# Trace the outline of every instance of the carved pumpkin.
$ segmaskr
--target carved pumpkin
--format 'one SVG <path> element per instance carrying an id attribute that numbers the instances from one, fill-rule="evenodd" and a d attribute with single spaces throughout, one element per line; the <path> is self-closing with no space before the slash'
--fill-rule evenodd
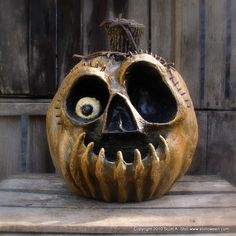
<path id="1" fill-rule="evenodd" d="M 50 105 L 47 116 L 47 132 L 51 155 L 56 168 L 63 176 L 68 185 L 79 194 L 86 197 L 108 201 L 117 201 L 121 202 L 134 201 L 139 201 L 156 198 L 166 193 L 177 179 L 186 172 L 191 162 L 197 142 L 198 135 L 196 119 L 193 106 L 186 85 L 178 72 L 161 58 L 140 51 L 127 53 L 98 52 L 88 56 L 75 66 L 62 83 Z"/>

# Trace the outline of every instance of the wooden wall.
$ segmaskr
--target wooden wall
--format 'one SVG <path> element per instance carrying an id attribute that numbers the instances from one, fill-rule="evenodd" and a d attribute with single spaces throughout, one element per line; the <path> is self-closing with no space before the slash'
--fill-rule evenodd
<path id="1" fill-rule="evenodd" d="M 236 1 L 230 0 L 69 0 L 0 0 L 0 132 L 0 178 L 4 178 L 10 174 L 20 172 L 50 172 L 54 171 L 49 155 L 45 133 L 45 115 L 48 104 L 53 96 L 60 82 L 76 62 L 72 57 L 73 53 L 86 54 L 94 51 L 106 49 L 107 45 L 105 35 L 98 26 L 104 18 L 116 17 L 121 12 L 124 17 L 132 18 L 146 26 L 141 48 L 154 52 L 171 62 L 175 62 L 176 67 L 182 74 L 188 86 L 195 105 L 199 124 L 199 143 L 190 174 L 221 174 L 231 181 L 236 183 L 236 57 Z"/>

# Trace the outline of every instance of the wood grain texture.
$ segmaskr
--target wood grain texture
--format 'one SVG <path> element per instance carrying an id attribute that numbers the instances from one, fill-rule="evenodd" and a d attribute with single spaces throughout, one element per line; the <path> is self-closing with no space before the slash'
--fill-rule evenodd
<path id="1" fill-rule="evenodd" d="M 58 80 L 61 82 L 72 67 L 79 61 L 71 57 L 75 54 L 83 54 L 83 49 L 82 51 L 83 46 L 82 35 L 82 17 L 81 0 L 75 0 L 69 1 L 57 0 L 57 24 L 58 30 L 57 34 L 58 42 Z"/>
<path id="2" fill-rule="evenodd" d="M 45 120 L 45 116 L 31 116 L 30 118 L 29 116 L 28 131 L 27 153 L 26 166 L 26 171 L 29 172 L 53 172 L 54 170 L 48 147 L 47 139 L 46 134 Z"/>
<path id="3" fill-rule="evenodd" d="M 199 109 L 200 105 L 200 92 L 201 94 L 200 85 L 200 60 L 199 27 L 199 1 L 195 0 L 183 0 L 179 1 L 176 1 L 175 6 L 175 33 L 173 37 L 174 42 L 175 54 L 174 58 L 176 67 L 182 75 L 187 85 L 193 101 L 194 106 Z"/>
<path id="4" fill-rule="evenodd" d="M 57 47 L 56 32 L 56 1 L 52 0 L 32 0 L 28 1 L 29 7 L 29 76 L 30 92 L 31 96 L 38 97 L 51 97 L 54 95 L 57 84 L 56 77 L 56 51 Z"/>
<path id="5" fill-rule="evenodd" d="M 27 174 L 26 173 L 12 176 L 8 179 L 2 180 L 0 186 L 0 190 L 5 191 L 11 191 L 39 193 L 57 194 L 69 193 L 69 192 L 62 177 L 51 174 Z M 193 176 L 185 175 L 178 181 L 170 191 L 171 195 L 179 195 L 184 192 L 189 194 L 204 193 L 208 192 L 215 193 L 219 192 L 224 193 L 230 193 L 235 192 L 235 188 L 229 183 L 218 176 L 212 175 L 201 175 Z M 137 205 L 136 203 L 132 203 L 133 205 Z M 121 205 L 117 203 L 111 203 L 115 204 Z M 126 203 L 124 206 L 130 203 Z M 92 199 L 88 201 L 93 201 Z M 190 192 L 190 187 L 191 189 L 191 193 Z M 143 204 L 144 202 L 140 203 Z"/>
<path id="6" fill-rule="evenodd" d="M 29 115 L 46 115 L 47 110 L 50 102 L 50 100 L 22 100 L 18 99 L 10 100 L 3 99 L 5 100 L 0 100 L 0 116 L 18 116 L 26 114 Z"/>
<path id="7" fill-rule="evenodd" d="M 227 0 L 209 0 L 205 2 L 206 19 L 205 38 L 205 84 L 204 107 L 213 108 L 225 108 L 225 90 L 224 86 L 225 74 L 226 43 L 226 4 Z"/>
<path id="8" fill-rule="evenodd" d="M 138 22 L 143 24 L 145 27 L 144 34 L 142 38 L 141 37 L 140 48 L 144 50 L 149 50 L 149 11 L 148 0 L 128 0 L 128 5 L 127 18 L 129 19 L 133 19 Z"/>
<path id="9" fill-rule="evenodd" d="M 20 0 L 18 1 L 11 0 L 7 1 L 0 1 L 0 63 L 0 95 L 23 94 L 29 94 L 28 71 L 28 61 L 27 46 L 28 41 L 27 34 L 28 36 L 27 23 L 27 0 Z"/>
<path id="10" fill-rule="evenodd" d="M 0 232 L 11 232 L 24 233 L 28 232 L 53 233 L 64 233 L 115 234 L 119 233 L 128 234 L 153 233 L 163 233 L 163 226 L 167 230 L 171 230 L 180 233 L 191 233 L 191 227 L 200 227 L 204 230 L 210 229 L 218 231 L 221 227 L 224 232 L 233 233 L 236 229 L 235 219 L 236 213 L 236 188 L 217 176 L 185 176 L 174 186 L 181 191 L 179 192 L 173 189 L 170 194 L 156 200 L 143 202 L 138 204 L 133 203 L 123 204 L 113 204 L 105 203 L 79 197 L 68 192 L 64 184 L 62 179 L 53 175 L 19 175 L 0 182 Z M 231 192 L 227 192 L 225 188 L 227 185 Z M 204 189 L 208 193 L 201 194 Z M 218 187 L 218 193 L 213 189 Z M 195 193 L 196 188 L 200 193 Z"/>
<path id="11" fill-rule="evenodd" d="M 236 108 L 236 2 L 234 1 L 232 1 L 232 5 L 231 12 L 232 10 L 231 29 L 231 48 L 230 63 L 229 67 L 230 73 L 229 77 L 230 79 L 229 87 L 230 87 L 229 93 L 228 106 L 230 109 Z"/>
<path id="12" fill-rule="evenodd" d="M 236 155 L 235 157 L 236 149 L 236 112 L 209 112 L 208 117 L 209 121 L 208 132 L 208 146 L 207 153 L 208 159 L 207 168 L 207 172 L 212 174 L 218 173 L 222 175 L 230 181 L 236 183 Z"/>
<path id="13" fill-rule="evenodd" d="M 0 165 L 1 169 L 0 174 L 0 179 L 7 177 L 9 175 L 17 173 L 21 171 L 21 124 L 20 117 L 0 117 L 0 129 L 1 133 L 0 138 Z"/>
<path id="14" fill-rule="evenodd" d="M 171 0 L 163 0 L 159 1 L 153 0 L 151 2 L 151 10 L 150 8 L 151 14 L 151 50 L 153 53 L 158 55 L 164 58 L 169 62 L 174 62 L 174 55 L 173 46 L 172 44 L 174 40 L 174 26 L 173 24 L 175 15 L 174 14 L 174 5 Z"/>

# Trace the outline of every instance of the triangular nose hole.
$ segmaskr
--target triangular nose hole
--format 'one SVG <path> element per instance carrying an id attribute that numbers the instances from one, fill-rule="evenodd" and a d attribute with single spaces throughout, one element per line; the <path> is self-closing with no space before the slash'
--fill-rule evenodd
<path id="1" fill-rule="evenodd" d="M 137 130 L 137 126 L 133 116 L 130 109 L 123 98 L 118 95 L 114 96 L 109 106 L 108 111 L 106 124 L 105 128 L 105 132 L 118 132 L 129 131 L 133 131 Z"/>

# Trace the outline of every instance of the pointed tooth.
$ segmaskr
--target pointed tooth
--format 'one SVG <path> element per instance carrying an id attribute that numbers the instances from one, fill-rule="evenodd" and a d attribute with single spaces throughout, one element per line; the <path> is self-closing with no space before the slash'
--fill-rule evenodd
<path id="1" fill-rule="evenodd" d="M 109 186 L 107 185 L 105 175 L 104 177 L 105 168 L 104 164 L 105 160 L 105 152 L 104 148 L 101 148 L 99 152 L 95 168 L 95 175 L 98 180 L 100 187 L 100 189 L 102 197 L 103 200 L 108 202 L 109 201 L 111 200 L 109 189 Z"/>
<path id="2" fill-rule="evenodd" d="M 150 179 L 151 181 L 150 188 L 149 199 L 151 199 L 153 195 L 154 195 L 160 181 L 161 173 L 160 165 L 160 161 L 155 149 L 155 147 L 151 143 L 147 146 L 149 147 L 149 151 L 151 159 Z"/>
<path id="3" fill-rule="evenodd" d="M 78 138 L 78 142 L 77 145 L 81 145 L 85 143 L 84 142 L 86 134 L 85 132 L 84 132 L 80 134 Z"/>
<path id="4" fill-rule="evenodd" d="M 103 148 L 101 148 L 98 155 L 98 158 L 104 160 L 105 156 L 105 149 Z"/>
<path id="5" fill-rule="evenodd" d="M 94 146 L 94 142 L 91 142 L 87 145 L 86 150 L 87 155 L 90 155 L 93 151 Z"/>
<path id="6" fill-rule="evenodd" d="M 136 197 L 137 201 L 142 201 L 143 197 L 143 190 L 144 172 L 144 166 L 141 158 L 141 154 L 139 150 L 137 149 L 135 149 L 134 152 L 134 162 L 133 166 L 134 170 L 134 179 L 135 183 Z"/>
<path id="7" fill-rule="evenodd" d="M 145 53 L 148 54 L 148 50 L 145 50 Z"/>
<path id="8" fill-rule="evenodd" d="M 162 142 L 162 144 L 164 148 L 164 159 L 167 164 L 169 164 L 170 160 L 170 153 L 169 148 L 167 142 L 163 136 L 161 134 L 159 137 Z"/>
<path id="9" fill-rule="evenodd" d="M 157 160 L 156 161 L 160 162 L 160 160 L 156 152 L 154 145 L 151 143 L 149 143 L 148 146 L 151 160 L 153 161 Z"/>
<path id="10" fill-rule="evenodd" d="M 135 169 L 142 165 L 141 153 L 140 152 L 138 149 L 135 149 L 134 152 L 134 165 Z"/>
<path id="11" fill-rule="evenodd" d="M 118 151 L 117 154 L 117 165 L 119 165 L 123 164 L 124 160 L 123 159 L 123 155 L 121 151 Z"/>
<path id="12" fill-rule="evenodd" d="M 89 157 L 92 155 L 94 144 L 93 142 L 90 142 L 87 146 L 85 151 L 81 158 L 80 159 L 80 164 L 84 180 L 88 187 L 89 191 L 91 195 L 91 196 L 95 198 L 95 188 L 94 190 L 92 180 L 89 174 L 89 167 L 90 169 L 89 161 Z"/>
<path id="13" fill-rule="evenodd" d="M 114 177 L 117 181 L 118 186 L 117 190 L 118 200 L 120 202 L 126 202 L 127 200 L 126 182 L 126 165 L 124 164 L 123 155 L 121 151 L 118 151 L 117 154 L 117 162 L 116 167 L 114 171 Z"/>
<path id="14" fill-rule="evenodd" d="M 140 53 L 143 53 L 143 50 L 141 48 L 140 51 L 139 49 Z"/>

